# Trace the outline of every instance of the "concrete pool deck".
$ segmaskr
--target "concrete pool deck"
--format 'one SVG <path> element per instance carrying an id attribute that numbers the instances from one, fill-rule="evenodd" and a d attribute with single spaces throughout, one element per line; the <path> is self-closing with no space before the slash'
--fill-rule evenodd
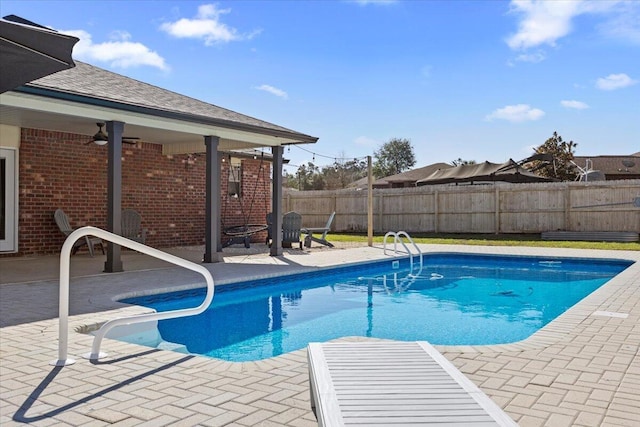
<path id="1" fill-rule="evenodd" d="M 123 257 L 126 273 L 101 274 L 104 257 L 73 256 L 70 307 L 69 355 L 78 361 L 62 368 L 48 365 L 57 358 L 58 308 L 57 257 L 0 258 L 0 425 L 37 425 L 102 426 L 106 425 L 317 426 L 310 408 L 306 349 L 258 362 L 234 363 L 142 347 L 106 339 L 101 347 L 110 357 L 94 364 L 80 357 L 91 349 L 92 337 L 75 331 L 127 314 L 146 311 L 112 302 L 115 296 L 149 292 L 159 288 L 194 286 L 201 281 L 197 274 L 172 267 L 136 253 L 126 252 Z M 490 254 L 562 256 L 629 259 L 637 262 L 528 339 L 514 344 L 495 346 L 435 346 L 521 426 L 637 426 L 640 413 L 640 252 L 507 247 L 420 245 L 425 252 L 460 252 Z M 314 248 L 310 250 L 285 250 L 283 257 L 270 257 L 253 244 L 251 250 L 226 248 L 224 262 L 206 265 L 219 284 L 241 277 L 261 277 L 326 266 L 384 258 L 382 247 Z M 167 251 L 197 262 L 202 256 L 201 249 L 179 248 Z"/>

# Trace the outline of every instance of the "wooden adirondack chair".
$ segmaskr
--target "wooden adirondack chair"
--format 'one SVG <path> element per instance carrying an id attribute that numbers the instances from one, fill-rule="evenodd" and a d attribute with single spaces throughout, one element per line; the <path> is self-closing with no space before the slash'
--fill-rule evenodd
<path id="1" fill-rule="evenodd" d="M 297 213 L 292 211 L 287 213 L 283 215 L 282 236 L 282 248 L 291 248 L 293 243 L 297 244 L 302 250 L 302 243 L 300 240 L 302 217 L 301 215 Z"/>
<path id="2" fill-rule="evenodd" d="M 304 243 L 305 247 L 311 247 L 311 242 L 314 241 L 321 244 L 325 245 L 329 247 L 335 246 L 326 240 L 327 235 L 331 229 L 331 225 L 333 221 L 335 216 L 335 212 L 333 212 L 328 219 L 327 223 L 324 227 L 320 227 L 314 228 L 306 227 L 301 229 L 301 232 L 307 236 L 304 239 Z M 314 233 L 322 235 L 318 237 L 313 236 Z"/>
<path id="3" fill-rule="evenodd" d="M 95 246 L 99 246 L 104 256 L 105 252 L 102 240 L 96 237 L 85 236 L 85 237 L 77 240 L 74 244 L 71 252 L 73 256 L 82 246 L 87 246 L 91 257 L 94 257 L 94 250 Z M 69 236 L 74 230 L 70 224 L 68 217 L 62 209 L 57 209 L 54 214 L 54 219 L 60 230 L 65 236 Z"/>
<path id="4" fill-rule="evenodd" d="M 121 220 L 121 236 L 140 243 L 145 244 L 147 229 L 142 228 L 140 214 L 136 211 L 132 209 L 126 209 L 122 211 Z"/>
<path id="5" fill-rule="evenodd" d="M 302 243 L 300 240 L 300 230 L 302 219 L 301 215 L 295 212 L 288 212 L 283 215 L 282 236 L 282 248 L 292 248 L 293 243 L 300 246 L 302 250 Z M 266 242 L 267 246 L 271 247 L 273 235 L 273 216 L 272 211 L 266 214 L 267 226 L 267 235 Z"/>

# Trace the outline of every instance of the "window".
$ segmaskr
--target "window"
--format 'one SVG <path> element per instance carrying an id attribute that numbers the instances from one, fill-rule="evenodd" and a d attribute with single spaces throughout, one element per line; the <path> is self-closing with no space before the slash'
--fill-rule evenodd
<path id="1" fill-rule="evenodd" d="M 228 192 L 229 196 L 234 197 L 241 197 L 241 190 L 242 172 L 241 163 L 240 159 L 229 158 Z"/>

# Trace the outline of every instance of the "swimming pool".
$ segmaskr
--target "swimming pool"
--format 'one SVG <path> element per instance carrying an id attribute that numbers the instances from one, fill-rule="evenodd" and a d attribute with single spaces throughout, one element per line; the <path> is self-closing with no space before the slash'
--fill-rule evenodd
<path id="1" fill-rule="evenodd" d="M 161 321 L 144 331 L 117 337 L 128 342 L 233 361 L 260 360 L 303 348 L 311 341 L 325 341 L 346 336 L 361 336 L 402 340 L 425 340 L 437 345 L 478 345 L 507 343 L 525 339 L 630 265 L 631 261 L 615 260 L 446 254 L 429 254 L 424 257 L 424 266 L 419 275 L 417 265 L 411 270 L 407 259 L 382 261 L 345 267 L 318 270 L 314 272 L 219 286 L 211 308 L 197 316 Z M 192 290 L 128 299 L 123 302 L 151 307 L 158 311 L 163 311 L 195 306 L 203 301 L 205 290 Z"/>

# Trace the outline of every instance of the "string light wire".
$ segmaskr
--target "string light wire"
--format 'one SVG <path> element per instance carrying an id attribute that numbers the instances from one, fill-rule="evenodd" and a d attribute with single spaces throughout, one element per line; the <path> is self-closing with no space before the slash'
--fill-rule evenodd
<path id="1" fill-rule="evenodd" d="M 341 161 L 349 161 L 353 160 L 356 161 L 363 160 L 367 159 L 368 156 L 355 157 L 346 157 L 342 158 L 334 156 L 329 156 L 325 155 L 309 150 L 298 145 L 292 145 L 295 147 L 299 149 L 308 153 L 312 154 L 313 158 L 314 163 L 315 162 L 315 158 L 316 156 L 333 160 L 336 162 L 340 160 Z"/>

